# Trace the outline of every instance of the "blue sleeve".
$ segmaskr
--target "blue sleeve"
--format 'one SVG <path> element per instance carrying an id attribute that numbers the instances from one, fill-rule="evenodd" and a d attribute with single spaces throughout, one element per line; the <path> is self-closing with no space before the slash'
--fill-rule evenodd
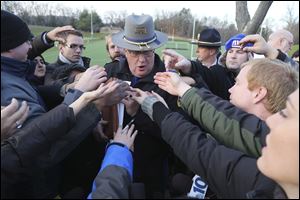
<path id="1" fill-rule="evenodd" d="M 110 165 L 116 165 L 125 168 L 129 173 L 132 180 L 133 174 L 133 160 L 132 155 L 130 151 L 127 147 L 126 145 L 122 146 L 112 143 L 108 148 L 105 155 L 100 171 L 100 172 L 106 167 Z"/>
<path id="2" fill-rule="evenodd" d="M 130 175 L 131 181 L 133 178 L 133 160 L 132 155 L 130 151 L 127 147 L 126 145 L 122 146 L 118 145 L 121 143 L 111 143 L 108 147 L 104 158 L 102 164 L 101 168 L 98 174 L 102 172 L 104 168 L 110 165 L 114 165 L 125 168 L 129 173 Z M 92 199 L 91 195 L 96 189 L 95 181 L 94 180 L 91 193 L 88 195 L 87 199 Z"/>
<path id="3" fill-rule="evenodd" d="M 64 99 L 63 103 L 67 104 L 68 105 L 72 104 L 75 101 L 83 94 L 83 92 L 79 90 L 73 89 L 69 89 Z"/>

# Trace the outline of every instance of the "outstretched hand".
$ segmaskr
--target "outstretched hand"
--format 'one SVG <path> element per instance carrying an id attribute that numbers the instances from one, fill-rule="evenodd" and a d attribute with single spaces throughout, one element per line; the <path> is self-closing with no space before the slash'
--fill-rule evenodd
<path id="1" fill-rule="evenodd" d="M 143 102 L 146 98 L 146 97 L 150 96 L 154 96 L 157 100 L 161 102 L 168 108 L 168 106 L 164 99 L 158 94 L 153 91 L 151 93 L 147 91 L 146 92 L 141 90 L 137 88 L 134 88 L 135 95 L 132 96 L 132 100 L 133 99 L 140 104 L 144 103 Z"/>
<path id="2" fill-rule="evenodd" d="M 104 83 L 107 79 L 107 74 L 104 68 L 101 67 L 97 65 L 93 65 L 95 66 L 90 67 L 83 73 L 78 81 L 75 86 L 75 89 L 77 89 L 83 92 L 86 92 L 94 90 L 102 83 Z"/>
<path id="3" fill-rule="evenodd" d="M 106 85 L 103 83 L 101 83 L 99 87 L 95 90 L 88 92 L 86 92 L 82 95 L 86 95 L 84 96 L 91 101 L 101 98 L 102 98 L 108 94 L 113 92 L 118 86 L 118 83 L 116 82 L 111 82 Z"/>
<path id="4" fill-rule="evenodd" d="M 135 126 L 133 123 L 130 127 L 130 129 L 128 125 L 122 130 L 122 129 L 120 126 L 118 129 L 114 136 L 114 140 L 112 141 L 121 143 L 125 145 L 130 149 L 133 151 L 134 141 L 136 136 L 138 132 L 137 130 L 133 132 Z"/>
<path id="5" fill-rule="evenodd" d="M 183 56 L 175 51 L 170 49 L 166 49 L 162 51 L 163 55 L 163 58 L 165 66 L 167 70 L 172 69 L 180 70 L 187 74 L 190 73 L 191 69 L 191 62 Z"/>
<path id="6" fill-rule="evenodd" d="M 154 81 L 159 87 L 160 88 L 166 91 L 170 94 L 176 96 L 181 96 L 191 87 L 183 81 L 178 74 L 171 72 L 158 72 L 154 77 Z"/>
<path id="7" fill-rule="evenodd" d="M 16 132 L 17 128 L 20 128 L 25 121 L 28 115 L 29 111 L 29 107 L 25 101 L 22 102 L 20 108 L 18 102 L 14 97 L 11 102 L 8 106 L 4 107 L 1 106 L 1 140 L 4 139 L 8 138 L 14 134 Z"/>

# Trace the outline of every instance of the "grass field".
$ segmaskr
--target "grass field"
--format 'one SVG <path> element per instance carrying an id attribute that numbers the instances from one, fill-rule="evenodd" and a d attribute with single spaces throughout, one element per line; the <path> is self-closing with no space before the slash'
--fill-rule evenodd
<path id="1" fill-rule="evenodd" d="M 86 56 L 91 58 L 91 65 L 98 64 L 102 66 L 106 63 L 111 61 L 110 60 L 106 51 L 105 44 L 105 40 L 104 40 L 94 39 L 96 40 L 89 41 L 85 41 L 85 44 L 86 48 L 83 53 L 83 56 Z M 176 51 L 184 56 L 189 58 L 190 56 L 191 49 L 191 45 L 186 42 L 176 42 L 170 42 L 155 51 L 157 52 L 156 53 L 161 56 L 161 51 L 166 48 L 176 48 L 176 45 L 178 49 Z M 46 51 L 43 55 L 47 62 L 51 63 L 56 61 L 58 53 L 58 49 L 59 48 L 55 47 Z"/>
<path id="2" fill-rule="evenodd" d="M 84 50 L 83 55 L 91 58 L 91 65 L 97 64 L 101 66 L 110 61 L 110 59 L 106 51 L 105 44 L 104 35 L 99 33 L 94 34 L 92 40 L 90 33 L 84 33 L 85 42 L 86 50 Z M 156 53 L 161 56 L 161 51 L 166 48 L 171 48 L 175 50 L 179 53 L 183 55 L 187 58 L 191 58 L 191 51 L 193 47 L 193 52 L 192 57 L 196 57 L 195 56 L 196 45 L 192 45 L 187 42 L 182 40 L 178 40 L 172 41 L 169 40 L 167 44 L 163 46 L 158 49 L 156 49 Z M 56 61 L 58 54 L 58 47 L 53 47 L 45 52 L 43 55 L 48 63 L 52 63 Z M 52 27 L 33 26 L 29 26 L 34 35 L 38 35 L 39 33 L 53 29 Z M 291 56 L 299 47 L 299 44 L 294 45 L 290 53 Z M 224 47 L 222 47 L 221 51 L 224 52 Z"/>
<path id="3" fill-rule="evenodd" d="M 84 50 L 83 55 L 91 58 L 91 65 L 92 65 L 98 64 L 102 66 L 106 63 L 111 61 L 106 51 L 105 44 L 104 35 L 99 33 L 94 34 L 92 40 L 90 33 L 84 33 L 86 50 Z M 179 53 L 189 58 L 190 58 L 191 46 L 192 45 L 187 42 L 179 39 L 178 41 L 170 41 L 165 45 L 158 49 L 156 49 L 156 53 L 161 56 L 161 51 L 166 48 L 170 48 L 175 49 Z M 44 57 L 48 63 L 52 63 L 56 61 L 58 54 L 58 49 L 57 47 L 53 47 L 45 52 L 43 55 Z M 33 26 L 29 26 L 30 29 L 34 35 L 38 35 L 43 32 L 46 31 L 53 29 L 53 27 Z M 194 48 L 193 53 L 195 50 L 195 46 L 195 44 L 193 48 Z M 195 57 L 195 53 L 191 56 Z"/>

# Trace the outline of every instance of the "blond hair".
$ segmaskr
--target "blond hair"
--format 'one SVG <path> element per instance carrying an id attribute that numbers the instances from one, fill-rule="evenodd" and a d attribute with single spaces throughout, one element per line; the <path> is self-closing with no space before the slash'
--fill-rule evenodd
<path id="1" fill-rule="evenodd" d="M 109 40 L 113 39 L 112 38 L 112 35 L 114 34 L 110 34 L 106 36 L 105 35 L 106 49 L 108 53 L 109 51 Z"/>
<path id="2" fill-rule="evenodd" d="M 262 59 L 255 59 L 247 62 L 242 65 L 243 68 L 246 65 L 252 65 L 248 72 L 247 76 L 248 84 L 248 89 L 251 91 L 257 88 L 262 86 L 267 89 L 267 93 L 266 98 L 264 103 L 267 110 L 272 113 L 275 113 L 285 108 L 287 97 L 299 87 L 299 75 L 297 71 L 295 71 L 291 66 L 281 61 L 264 58 Z"/>

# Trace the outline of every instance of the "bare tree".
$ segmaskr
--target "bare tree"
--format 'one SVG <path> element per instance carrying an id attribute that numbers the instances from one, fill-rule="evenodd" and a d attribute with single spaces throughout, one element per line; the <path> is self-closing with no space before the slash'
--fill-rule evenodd
<path id="1" fill-rule="evenodd" d="M 1 9 L 2 9 L 15 14 L 19 14 L 19 12 L 23 12 L 24 8 L 23 7 L 20 3 L 19 1 L 1 1 Z"/>
<path id="2" fill-rule="evenodd" d="M 248 1 L 236 1 L 236 20 L 235 18 L 237 25 L 238 31 L 240 31 L 241 32 L 250 20 L 250 15 L 248 11 L 247 2 Z"/>
<path id="3" fill-rule="evenodd" d="M 286 13 L 284 19 L 282 19 L 286 24 L 286 25 L 285 29 L 289 31 L 293 34 L 294 38 L 294 43 L 299 44 L 299 18 L 295 13 L 293 8 L 292 5 L 289 5 L 287 8 Z"/>
<path id="4" fill-rule="evenodd" d="M 261 1 L 252 19 L 250 21 L 250 17 L 247 6 L 247 2 L 240 1 L 236 1 L 236 20 L 239 32 L 242 32 L 246 34 L 255 34 L 258 30 L 264 19 L 269 9 L 273 2 L 274 1 Z"/>

